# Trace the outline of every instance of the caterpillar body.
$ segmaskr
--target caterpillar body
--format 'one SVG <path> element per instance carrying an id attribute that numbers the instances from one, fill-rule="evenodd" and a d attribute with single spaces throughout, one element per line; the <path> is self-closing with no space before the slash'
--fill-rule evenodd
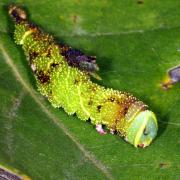
<path id="1" fill-rule="evenodd" d="M 103 134 L 106 133 L 102 127 L 104 124 L 111 133 L 116 133 L 124 138 L 128 142 L 132 144 L 136 147 L 145 147 L 149 145 L 155 137 L 158 129 L 157 120 L 154 113 L 147 109 L 147 105 L 137 99 L 128 93 L 110 89 L 104 87 L 92 82 L 90 78 L 91 75 L 97 77 L 96 72 L 98 68 L 95 57 L 85 55 L 81 52 L 64 45 L 61 45 L 55 42 L 52 36 L 44 33 L 35 25 L 31 23 L 27 20 L 27 16 L 24 10 L 17 6 L 11 5 L 9 8 L 9 13 L 15 23 L 14 39 L 17 44 L 21 45 L 29 61 L 30 66 L 34 73 L 37 83 L 38 90 L 45 96 L 47 97 L 54 107 L 62 107 L 70 115 L 76 113 L 77 117 L 84 121 L 90 120 L 96 127 L 97 131 Z"/>

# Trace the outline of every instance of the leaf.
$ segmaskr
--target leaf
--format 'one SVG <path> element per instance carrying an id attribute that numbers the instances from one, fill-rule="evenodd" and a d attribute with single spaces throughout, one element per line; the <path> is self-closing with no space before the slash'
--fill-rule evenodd
<path id="1" fill-rule="evenodd" d="M 97 56 L 97 62 L 100 67 L 100 74 L 102 81 L 97 83 L 120 90 L 130 92 L 148 104 L 150 109 L 156 113 L 159 121 L 159 130 L 158 135 L 152 145 L 145 149 L 135 148 L 118 137 L 109 134 L 104 136 L 98 134 L 91 124 L 82 122 L 76 116 L 69 116 L 61 109 L 54 109 L 47 100 L 38 93 L 34 78 L 21 48 L 14 43 L 12 38 L 13 24 L 7 15 L 7 1 L 1 0 L 0 5 L 1 9 L 0 14 L 1 19 L 0 24 L 0 120 L 0 164 L 18 169 L 33 179 L 130 179 L 180 179 L 180 156 L 179 152 L 180 138 L 179 105 L 180 107 L 179 84 L 175 84 L 171 89 L 164 91 L 161 85 L 167 74 L 167 70 L 179 64 L 180 49 L 180 4 L 178 0 L 172 2 L 167 0 L 161 1 L 131 1 L 83 1 L 79 0 L 65 1 L 19 1 L 15 2 L 25 6 L 29 13 L 31 21 L 37 24 L 47 32 L 51 33 L 60 41 L 79 49 L 88 54 Z"/>

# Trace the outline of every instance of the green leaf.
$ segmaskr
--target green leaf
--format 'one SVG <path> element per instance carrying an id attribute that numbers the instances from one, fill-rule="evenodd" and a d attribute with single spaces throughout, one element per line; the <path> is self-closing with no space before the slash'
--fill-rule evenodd
<path id="1" fill-rule="evenodd" d="M 101 0 L 85 1 L 81 0 L 61 1 L 56 0 L 52 1 L 44 0 L 35 1 L 27 0 L 7 1 L 1 0 L 0 5 L 0 105 L 0 164 L 9 167 L 16 168 L 33 179 L 150 179 L 180 179 L 180 148 L 180 127 L 179 116 L 180 97 L 179 95 L 180 85 L 176 84 L 170 89 L 166 91 L 162 89 L 161 84 L 167 76 L 167 70 L 180 64 L 180 4 L 178 0 L 170 1 L 144 0 L 140 1 L 132 0 L 113 1 Z M 100 67 L 100 74 L 102 81 L 97 83 L 120 90 L 130 92 L 148 104 L 150 109 L 154 111 L 158 117 L 159 129 L 158 135 L 151 146 L 144 149 L 136 148 L 125 142 L 122 138 L 108 134 L 104 136 L 97 133 L 91 124 L 82 122 L 76 116 L 69 116 L 61 109 L 54 109 L 47 100 L 38 93 L 34 78 L 22 49 L 13 42 L 13 24 L 8 16 L 7 6 L 11 1 L 23 5 L 27 9 L 30 16 L 30 20 L 42 27 L 45 31 L 54 35 L 60 41 L 79 49 L 88 54 L 97 56 L 97 62 Z"/>

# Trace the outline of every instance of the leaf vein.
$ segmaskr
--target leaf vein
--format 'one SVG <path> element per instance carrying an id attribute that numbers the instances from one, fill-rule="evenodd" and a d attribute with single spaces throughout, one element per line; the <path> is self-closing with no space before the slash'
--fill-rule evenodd
<path id="1" fill-rule="evenodd" d="M 63 37 L 91 37 L 114 36 L 118 36 L 134 34 L 142 34 L 148 32 L 152 32 L 162 30 L 169 30 L 173 29 L 180 28 L 179 24 L 178 26 L 171 26 L 173 27 L 163 26 L 156 27 L 149 29 L 139 29 L 127 30 L 129 29 L 122 31 L 124 30 L 117 32 L 92 32 L 80 33 L 76 34 L 78 33 L 72 33 L 74 32 L 70 33 L 66 34 L 67 33 L 63 34 L 59 34 L 58 36 Z M 10 33 L 6 30 L 0 30 L 0 33 Z"/>

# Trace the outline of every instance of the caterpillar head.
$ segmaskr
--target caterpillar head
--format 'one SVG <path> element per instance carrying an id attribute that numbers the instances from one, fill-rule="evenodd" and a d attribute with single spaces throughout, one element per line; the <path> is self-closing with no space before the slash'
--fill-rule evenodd
<path id="1" fill-rule="evenodd" d="M 131 121 L 131 122 L 126 130 L 126 135 L 125 139 L 136 147 L 143 147 L 143 148 L 149 145 L 155 137 L 156 137 L 158 128 L 157 121 L 155 114 L 152 111 L 146 110 L 142 111 L 141 111 L 135 115 Z"/>
<path id="2" fill-rule="evenodd" d="M 11 17 L 15 20 L 15 22 L 19 23 L 25 20 L 26 20 L 27 16 L 25 11 L 21 8 L 18 6 L 14 5 L 10 5 L 9 8 L 9 13 Z"/>

